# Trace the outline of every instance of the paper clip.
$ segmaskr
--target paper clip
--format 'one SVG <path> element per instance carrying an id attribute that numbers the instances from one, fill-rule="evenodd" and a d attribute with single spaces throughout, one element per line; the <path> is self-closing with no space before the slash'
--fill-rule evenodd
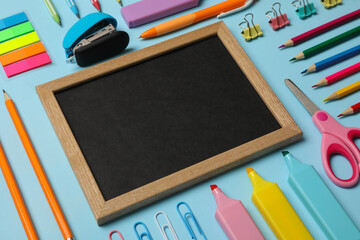
<path id="1" fill-rule="evenodd" d="M 316 8 L 315 10 L 314 5 L 313 3 L 309 3 L 308 0 L 295 0 L 295 1 L 291 2 L 293 3 L 291 4 L 297 8 L 296 13 L 299 17 L 299 18 L 303 20 L 304 19 L 316 13 Z M 296 4 L 298 1 L 299 5 Z M 306 5 L 305 2 L 305 1 L 306 1 Z"/>
<path id="2" fill-rule="evenodd" d="M 197 239 L 189 223 L 189 221 L 188 219 L 192 218 L 194 223 L 198 230 L 201 235 L 202 237 L 203 235 L 203 239 L 207 240 L 206 236 L 205 235 L 195 217 L 192 211 L 187 203 L 183 202 L 179 202 L 177 205 L 177 210 L 180 216 L 187 228 L 191 236 L 191 238 L 197 240 Z M 188 211 L 184 214 L 181 213 L 180 208 L 181 204 L 182 205 L 186 206 L 187 210 Z"/>
<path id="3" fill-rule="evenodd" d="M 168 217 L 164 212 L 160 211 L 156 213 L 154 217 L 157 224 L 163 237 L 165 240 L 169 240 L 169 239 L 166 234 L 166 228 L 170 229 L 171 232 L 174 239 L 174 240 L 178 240 L 178 238 L 172 225 Z M 165 225 L 161 226 L 160 225 L 157 218 L 159 214 L 163 214 L 166 217 L 168 224 L 163 224 Z"/>
<path id="4" fill-rule="evenodd" d="M 116 233 L 120 236 L 122 240 L 124 240 L 124 239 L 120 232 L 116 230 L 114 230 L 110 232 L 109 235 L 109 240 L 112 240 L 112 237 L 111 236 L 115 233 Z"/>
<path id="5" fill-rule="evenodd" d="M 321 0 L 321 2 L 324 6 L 326 8 L 330 8 L 342 3 L 342 0 Z"/>
<path id="6" fill-rule="evenodd" d="M 242 22 L 238 25 L 243 29 L 241 33 L 241 34 L 245 39 L 245 41 L 249 41 L 263 35 L 263 33 L 260 28 L 259 24 L 255 25 L 253 21 L 254 15 L 251 13 L 247 13 L 244 18 L 245 22 Z M 251 15 L 252 19 L 251 17 L 252 26 L 250 28 L 250 25 L 249 21 L 245 18 L 249 15 Z M 247 28 L 242 27 L 241 25 L 243 24 L 245 23 L 247 24 Z"/>
<path id="7" fill-rule="evenodd" d="M 272 10 L 265 13 L 265 17 L 266 16 L 270 18 L 269 24 L 273 29 L 274 31 L 279 29 L 285 26 L 290 24 L 290 20 L 289 22 L 286 12 L 285 14 L 282 14 L 280 8 L 281 8 L 281 4 L 278 2 L 277 2 L 272 5 Z M 276 5 L 279 5 L 278 13 L 274 8 L 275 4 Z M 273 13 L 274 17 L 269 16 L 268 13 Z"/>
<path id="8" fill-rule="evenodd" d="M 146 225 L 142 222 L 138 222 L 134 224 L 134 229 L 135 233 L 138 238 L 138 240 L 153 240 L 153 239 Z M 138 225 L 142 225 L 144 228 L 145 230 L 146 231 L 140 234 L 138 233 L 137 228 Z M 147 237 L 147 239 L 144 239 L 144 237 Z"/>

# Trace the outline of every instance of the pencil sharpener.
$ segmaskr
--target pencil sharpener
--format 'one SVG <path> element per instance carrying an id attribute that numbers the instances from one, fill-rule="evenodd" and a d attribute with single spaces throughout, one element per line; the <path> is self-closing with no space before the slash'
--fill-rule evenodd
<path id="1" fill-rule="evenodd" d="M 77 63 L 80 67 L 85 67 L 106 59 L 117 55 L 124 51 L 124 49 L 128 46 L 129 40 L 129 36 L 125 31 L 116 31 L 117 23 L 116 19 L 109 15 L 104 13 L 92 13 L 82 18 L 69 29 L 65 36 L 63 43 L 67 60 L 65 61 L 68 63 Z"/>

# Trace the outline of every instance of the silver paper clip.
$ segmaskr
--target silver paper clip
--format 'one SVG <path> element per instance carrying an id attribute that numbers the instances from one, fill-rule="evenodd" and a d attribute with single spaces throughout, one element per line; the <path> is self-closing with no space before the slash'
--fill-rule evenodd
<path id="1" fill-rule="evenodd" d="M 153 239 L 146 225 L 142 222 L 138 222 L 134 224 L 134 229 L 135 233 L 138 238 L 138 240 L 153 240 Z M 142 225 L 145 230 L 146 231 L 140 234 L 138 233 L 137 228 L 138 225 Z M 143 238 L 146 237 L 146 239 Z"/>
<path id="2" fill-rule="evenodd" d="M 191 238 L 197 240 L 197 239 L 189 223 L 189 219 L 192 219 L 199 232 L 203 238 L 204 240 L 208 240 L 207 239 L 205 235 L 195 217 L 192 211 L 187 203 L 183 202 L 179 202 L 177 205 L 177 210 L 180 216 L 187 228 L 191 236 Z M 187 210 L 188 211 L 184 214 L 181 213 L 180 208 L 181 204 L 182 205 L 186 206 Z"/>
<path id="3" fill-rule="evenodd" d="M 163 211 L 158 211 L 160 212 L 156 213 L 154 217 L 157 224 L 162 235 L 165 240 L 169 240 L 169 239 L 166 234 L 166 228 L 168 228 L 171 232 L 174 239 L 174 240 L 178 240 L 178 238 L 172 225 L 168 217 Z M 157 217 L 162 214 L 165 216 L 168 223 L 169 224 L 165 224 L 161 226 L 160 226 L 159 222 L 157 218 Z"/>

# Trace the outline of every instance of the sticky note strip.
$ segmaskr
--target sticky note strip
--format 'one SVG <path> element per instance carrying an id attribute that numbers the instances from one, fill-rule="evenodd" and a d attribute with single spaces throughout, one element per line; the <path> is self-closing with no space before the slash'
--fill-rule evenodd
<path id="1" fill-rule="evenodd" d="M 39 54 L 12 64 L 5 66 L 4 68 L 5 74 L 6 72 L 7 77 L 10 77 L 29 70 L 45 65 L 51 63 L 51 59 L 50 58 L 46 52 Z"/>
<path id="2" fill-rule="evenodd" d="M 17 14 L 0 20 L 0 30 L 4 30 L 5 29 L 19 24 L 25 22 L 29 20 L 24 12 L 21 13 Z"/>
<path id="3" fill-rule="evenodd" d="M 0 43 L 17 37 L 31 32 L 35 30 L 34 29 L 30 22 L 28 21 L 26 22 L 25 22 L 7 29 L 0 31 Z"/>
<path id="4" fill-rule="evenodd" d="M 0 56 L 0 62 L 2 66 L 5 66 L 32 56 L 42 53 L 46 51 L 45 48 L 41 42 L 39 42 L 34 44 L 33 44 L 17 50 L 11 52 Z"/>
<path id="5" fill-rule="evenodd" d="M 32 32 L 27 34 L 13 39 L 2 43 L 0 45 L 0 55 L 7 53 L 20 48 L 34 43 L 40 41 L 40 40 L 36 32 Z"/>

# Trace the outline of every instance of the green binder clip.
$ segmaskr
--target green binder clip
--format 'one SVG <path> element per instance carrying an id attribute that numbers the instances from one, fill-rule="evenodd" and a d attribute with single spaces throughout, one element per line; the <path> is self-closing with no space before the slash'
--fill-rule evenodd
<path id="1" fill-rule="evenodd" d="M 249 13 L 245 15 L 244 19 L 245 21 L 240 23 L 239 26 L 240 27 L 243 29 L 241 33 L 242 36 L 244 37 L 245 41 L 249 41 L 263 35 L 263 33 L 260 28 L 259 24 L 255 25 L 253 21 L 254 15 L 251 13 Z M 251 19 L 252 26 L 250 28 L 250 24 L 249 22 L 246 18 L 249 14 L 252 18 Z M 240 26 L 245 23 L 247 24 L 247 28 Z"/>
<path id="2" fill-rule="evenodd" d="M 321 2 L 324 6 L 326 8 L 330 8 L 342 3 L 342 0 L 321 0 Z"/>
<path id="3" fill-rule="evenodd" d="M 309 3 L 308 0 L 307 0 L 296 0 L 292 2 L 292 5 L 296 7 L 297 8 L 296 13 L 299 17 L 299 18 L 303 20 L 304 19 L 316 13 L 316 8 L 315 10 L 314 5 L 313 3 Z M 306 1 L 306 3 L 304 2 Z"/>

